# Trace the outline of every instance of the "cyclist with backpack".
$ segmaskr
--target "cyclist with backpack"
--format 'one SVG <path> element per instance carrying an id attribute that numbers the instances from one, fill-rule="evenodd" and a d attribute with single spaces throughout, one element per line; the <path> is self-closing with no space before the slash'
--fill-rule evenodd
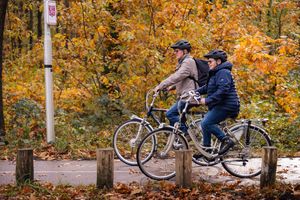
<path id="1" fill-rule="evenodd" d="M 229 137 L 225 136 L 224 132 L 219 128 L 217 124 L 223 121 L 227 118 L 234 118 L 238 116 L 240 108 L 240 104 L 234 80 L 231 73 L 231 70 L 233 66 L 231 62 L 227 61 L 227 55 L 224 51 L 216 49 L 211 51 L 207 54 L 203 56 L 208 59 L 209 71 L 209 75 L 208 79 L 207 84 L 199 88 L 195 92 L 202 94 L 207 94 L 206 98 L 200 98 L 200 104 L 207 105 L 209 110 L 206 114 L 201 122 L 201 127 L 203 131 L 203 145 L 207 147 L 208 151 L 211 144 L 211 133 L 215 135 L 223 144 L 219 152 L 220 155 L 225 153 L 234 146 L 234 143 Z M 197 155 L 192 156 L 197 159 L 201 157 L 201 155 Z"/>
<path id="2" fill-rule="evenodd" d="M 174 53 L 178 61 L 176 67 L 175 72 L 159 84 L 154 90 L 158 91 L 166 89 L 169 90 L 175 86 L 177 97 L 177 99 L 182 95 L 191 90 L 194 90 L 198 87 L 194 80 L 198 80 L 198 73 L 196 63 L 192 56 L 190 55 L 191 47 L 190 43 L 185 40 L 180 40 L 171 46 L 174 51 Z M 178 100 L 177 100 L 175 104 L 170 107 L 166 114 L 171 126 L 174 126 L 175 123 L 179 121 Z M 182 122 L 180 129 L 182 131 L 187 135 L 187 126 Z M 180 102 L 180 109 L 182 110 L 185 104 L 184 102 Z"/>

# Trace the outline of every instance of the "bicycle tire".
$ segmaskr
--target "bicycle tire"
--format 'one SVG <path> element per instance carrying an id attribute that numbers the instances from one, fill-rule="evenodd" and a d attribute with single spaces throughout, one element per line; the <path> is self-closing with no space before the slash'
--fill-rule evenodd
<path id="1" fill-rule="evenodd" d="M 157 180 L 166 180 L 170 179 L 174 177 L 176 172 L 175 169 L 175 150 L 188 149 L 188 145 L 186 139 L 180 134 L 174 134 L 174 128 L 170 127 L 162 127 L 164 128 L 157 129 L 153 131 L 143 138 L 138 147 L 137 154 L 137 162 L 139 167 L 143 174 L 152 179 Z M 151 138 L 156 138 L 156 145 L 154 154 L 151 151 Z M 150 159 L 145 160 L 145 157 L 149 157 L 148 153 L 151 154 Z"/>
<path id="2" fill-rule="evenodd" d="M 235 146 L 226 154 L 221 158 L 221 163 L 225 170 L 234 176 L 242 178 L 249 178 L 257 176 L 261 173 L 262 151 L 262 146 L 271 146 L 271 140 L 269 136 L 265 130 L 258 126 L 254 125 L 249 125 L 250 141 L 250 145 L 247 149 L 241 145 L 245 145 L 246 138 L 245 137 L 245 133 L 244 129 L 248 125 L 242 124 L 231 127 L 230 131 L 239 142 L 235 144 Z"/>
<path id="3" fill-rule="evenodd" d="M 143 131 L 146 131 L 141 136 L 135 143 L 131 143 L 135 137 L 140 126 L 142 122 L 142 119 L 136 118 L 135 118 L 125 122 L 118 127 L 114 133 L 113 138 L 113 148 L 115 153 L 120 160 L 124 163 L 131 166 L 137 166 L 136 156 L 136 152 L 138 145 L 142 138 L 144 136 L 151 132 L 153 128 L 149 124 L 145 125 Z"/>

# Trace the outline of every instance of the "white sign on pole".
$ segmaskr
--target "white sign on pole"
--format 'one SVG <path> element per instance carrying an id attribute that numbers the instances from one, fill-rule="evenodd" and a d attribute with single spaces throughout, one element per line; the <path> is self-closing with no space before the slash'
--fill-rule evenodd
<path id="1" fill-rule="evenodd" d="M 45 8 L 46 14 L 46 23 L 49 25 L 56 25 L 57 23 L 57 15 L 56 2 L 54 1 L 47 1 L 46 4 L 46 10 Z"/>

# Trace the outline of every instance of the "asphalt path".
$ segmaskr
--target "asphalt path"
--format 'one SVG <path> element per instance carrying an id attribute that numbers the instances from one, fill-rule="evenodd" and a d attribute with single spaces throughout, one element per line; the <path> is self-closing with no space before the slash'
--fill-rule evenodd
<path id="1" fill-rule="evenodd" d="M 74 160 L 52 161 L 40 161 L 34 160 L 34 179 L 41 182 L 50 182 L 56 185 L 61 184 L 82 185 L 96 184 L 96 160 L 84 160 L 80 161 Z M 223 168 L 221 164 L 210 167 L 196 166 L 198 165 L 193 164 L 193 180 L 199 180 L 214 183 L 227 183 L 239 181 L 243 184 L 249 185 L 250 184 L 259 184 L 259 176 L 249 179 L 242 179 L 229 175 Z M 294 158 L 279 158 L 277 165 L 277 181 L 280 181 L 293 184 L 300 184 L 300 157 Z M 129 166 L 118 160 L 114 160 L 114 182 L 126 183 L 137 182 L 143 184 L 150 180 L 140 172 L 138 167 Z M 15 169 L 16 167 L 15 162 L 0 160 L 0 184 L 15 184 Z M 176 181 L 174 179 L 170 181 Z"/>

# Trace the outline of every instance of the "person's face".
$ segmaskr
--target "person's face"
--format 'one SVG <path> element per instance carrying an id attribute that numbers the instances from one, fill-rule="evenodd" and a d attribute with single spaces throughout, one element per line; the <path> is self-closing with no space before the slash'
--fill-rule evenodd
<path id="1" fill-rule="evenodd" d="M 174 53 L 177 59 L 181 59 L 184 55 L 184 54 L 183 50 L 178 49 L 174 49 Z"/>
<path id="2" fill-rule="evenodd" d="M 211 70 L 215 68 L 217 67 L 215 66 L 217 66 L 221 63 L 220 59 L 216 60 L 212 58 L 209 58 L 208 61 L 209 69 Z"/>

